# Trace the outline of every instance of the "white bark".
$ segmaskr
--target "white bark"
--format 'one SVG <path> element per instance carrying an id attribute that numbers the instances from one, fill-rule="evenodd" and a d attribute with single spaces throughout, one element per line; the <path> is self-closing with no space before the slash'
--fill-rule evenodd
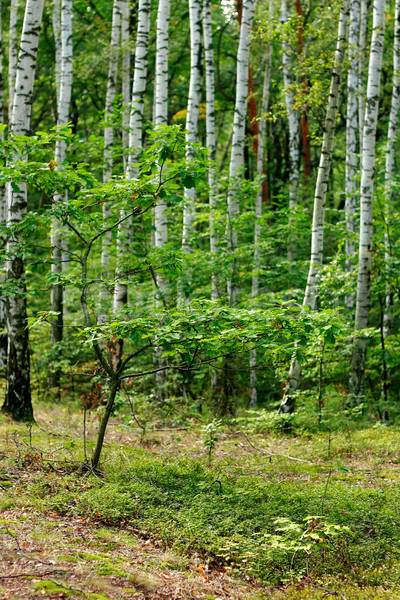
<path id="1" fill-rule="evenodd" d="M 188 166 L 193 159 L 193 146 L 198 140 L 198 124 L 202 82 L 201 65 L 202 39 L 202 17 L 201 0 L 189 0 L 190 37 L 191 41 L 191 64 L 187 111 L 186 126 L 186 159 Z M 185 254 L 190 253 L 192 249 L 191 242 L 196 196 L 196 189 L 194 188 L 185 188 L 184 196 L 182 248 Z M 190 296 L 190 290 L 184 289 L 186 285 L 190 288 L 191 274 L 187 271 L 180 281 L 180 293 L 181 299 L 188 300 Z"/>
<path id="2" fill-rule="evenodd" d="M 345 195 L 346 195 L 345 205 L 346 227 L 347 233 L 345 250 L 346 258 L 346 271 L 351 274 L 354 269 L 352 257 L 355 255 L 354 236 L 356 229 L 356 210 L 357 206 L 356 189 L 356 182 L 358 162 L 357 152 L 358 142 L 358 111 L 359 89 L 359 44 L 360 22 L 360 0 L 351 0 L 350 14 L 348 56 L 349 66 L 347 81 L 347 94 L 346 145 Z M 354 306 L 355 295 L 351 294 L 345 298 L 346 307 L 351 310 Z"/>
<path id="3" fill-rule="evenodd" d="M 363 387 L 367 338 L 360 332 L 368 326 L 370 299 L 371 260 L 373 237 L 373 201 L 376 133 L 379 103 L 380 83 L 384 40 L 385 18 L 385 0 L 374 0 L 373 13 L 373 26 L 369 64 L 367 92 L 362 145 L 360 199 L 361 208 L 360 221 L 360 235 L 358 269 L 355 326 L 350 372 L 349 391 L 349 400 L 350 404 L 359 402 L 363 393 Z"/>
<path id="4" fill-rule="evenodd" d="M 62 0 L 61 5 L 61 25 L 60 29 L 61 39 L 61 61 L 60 66 L 58 92 L 57 124 L 59 127 L 67 124 L 69 120 L 69 116 L 72 86 L 72 0 Z M 53 344 L 62 340 L 63 332 L 63 286 L 59 284 L 53 284 L 51 291 L 51 304 L 52 310 L 59 313 L 52 324 L 52 334 L 51 338 Z M 53 275 L 57 277 L 61 275 L 63 268 L 62 253 L 61 226 L 57 221 L 53 221 L 51 235 L 51 243 L 53 251 L 51 271 Z M 56 140 L 55 162 L 60 166 L 66 159 L 66 140 Z M 64 197 L 60 194 L 55 194 L 53 200 L 54 204 L 60 203 Z"/>
<path id="5" fill-rule="evenodd" d="M 7 337 L 6 328 L 7 324 L 6 311 L 6 300 L 0 297 L 0 374 L 4 371 L 6 366 L 7 346 Z M 1 14 L 2 5 L 0 1 L 0 124 L 4 124 L 4 100 L 3 96 L 4 92 L 3 67 L 3 56 Z M 6 222 L 7 218 L 7 199 L 4 185 L 0 185 L 0 226 Z M 3 265 L 0 263 L 0 282 L 4 281 L 3 269 Z M 3 248 L 6 240 L 0 237 L 0 247 Z M 4 132 L 2 131 L 0 135 L 0 140 L 4 142 Z"/>
<path id="6" fill-rule="evenodd" d="M 323 261 L 324 217 L 326 198 L 332 159 L 334 136 L 340 90 L 340 83 L 345 55 L 347 32 L 347 27 L 349 16 L 349 0 L 344 0 L 339 20 L 337 43 L 335 54 L 325 121 L 322 145 L 314 198 L 310 266 L 303 304 L 313 310 L 316 308 L 320 273 Z M 287 384 L 280 408 L 281 412 L 293 412 L 295 404 L 295 395 L 299 387 L 301 370 L 295 351 L 291 363 Z"/>
<path id="7" fill-rule="evenodd" d="M 387 142 L 385 168 L 385 205 L 386 218 L 385 241 L 385 263 L 388 264 L 391 256 L 391 247 L 389 233 L 391 226 L 391 218 L 393 211 L 392 203 L 393 191 L 393 182 L 395 171 L 395 154 L 396 142 L 400 109 L 400 0 L 396 0 L 395 5 L 394 35 L 393 54 L 393 83 L 391 104 L 391 108 L 389 117 L 388 138 Z M 393 330 L 393 291 L 387 282 L 383 333 L 385 338 L 392 334 Z"/>
<path id="8" fill-rule="evenodd" d="M 166 125 L 168 121 L 168 56 L 170 5 L 170 0 L 159 0 L 157 20 L 156 61 L 155 84 L 155 100 L 154 98 L 155 110 L 154 119 L 155 125 Z M 167 216 L 167 207 L 165 202 L 161 200 L 156 204 L 154 213 L 155 235 L 154 243 L 156 248 L 162 248 L 168 241 Z M 164 278 L 158 274 L 157 279 L 159 294 L 165 297 L 166 291 L 166 283 Z"/>
<path id="9" fill-rule="evenodd" d="M 60 96 L 61 69 L 62 53 L 61 26 L 61 0 L 54 0 L 52 18 L 53 31 L 55 44 L 55 72 L 56 92 L 56 96 L 57 100 L 56 104 L 58 107 L 58 100 Z"/>
<path id="10" fill-rule="evenodd" d="M 360 0 L 360 26 L 359 49 L 359 91 L 358 96 L 359 118 L 359 152 L 361 157 L 362 151 L 362 141 L 364 125 L 365 107 L 365 79 L 366 49 L 367 30 L 368 12 L 367 0 Z"/>
<path id="11" fill-rule="evenodd" d="M 140 0 L 138 10 L 138 22 L 135 53 L 134 73 L 129 121 L 129 146 L 127 175 L 129 179 L 138 178 L 138 168 L 133 166 L 136 162 L 142 146 L 143 111 L 147 79 L 149 33 L 151 4 L 150 0 Z M 118 227 L 117 244 L 117 255 L 116 278 L 114 290 L 114 312 L 118 311 L 127 303 L 127 285 L 122 280 L 124 254 L 126 250 L 126 238 L 128 234 L 128 224 L 126 220 Z M 124 218 L 124 211 L 120 212 L 120 217 Z"/>
<path id="12" fill-rule="evenodd" d="M 210 248 L 212 256 L 216 258 L 219 242 L 218 235 L 216 229 L 216 220 L 215 215 L 217 207 L 216 155 L 215 114 L 215 78 L 214 55 L 211 18 L 211 4 L 210 0 L 203 0 L 203 25 L 205 68 L 206 92 L 206 145 L 210 152 L 209 157 L 208 179 L 209 191 L 210 227 Z M 211 287 L 211 296 L 212 300 L 217 300 L 219 295 L 217 276 L 213 267 Z"/>
<path id="13" fill-rule="evenodd" d="M 10 296 L 7 301 L 8 351 L 6 399 L 2 409 L 12 414 L 15 418 L 23 420 L 33 418 L 30 387 L 30 372 L 29 345 L 27 324 L 26 301 L 24 294 L 26 287 L 25 281 L 24 260 L 20 253 L 19 245 L 23 242 L 22 238 L 15 234 L 7 240 L 7 278 L 12 280 L 20 289 L 21 293 Z M 43 7 L 43 0 L 27 0 L 17 65 L 12 117 L 10 129 L 13 135 L 29 135 L 36 61 Z M 19 184 L 19 192 L 15 191 L 10 184 L 8 188 L 8 206 L 7 223 L 12 226 L 18 224 L 24 217 L 27 211 L 27 200 L 26 185 Z M 16 158 L 27 160 L 25 156 Z"/>
<path id="14" fill-rule="evenodd" d="M 289 231 L 288 254 L 288 260 L 293 261 L 296 257 L 296 245 L 294 241 L 293 221 L 293 217 L 299 198 L 299 158 L 300 154 L 299 150 L 300 138 L 299 119 L 298 112 L 293 107 L 294 97 L 292 75 L 291 50 L 284 27 L 282 33 L 282 39 L 283 53 L 282 57 L 283 67 L 283 74 L 285 93 L 285 103 L 288 116 L 289 134 Z M 288 22 L 290 15 L 287 4 L 287 0 L 282 0 L 281 7 L 281 21 L 283 25 Z"/>
<path id="15" fill-rule="evenodd" d="M 238 234 L 235 222 L 239 214 L 239 190 L 242 173 L 244 158 L 245 125 L 247 111 L 248 81 L 250 50 L 251 33 L 255 4 L 255 0 L 244 0 L 243 3 L 239 45 L 237 57 L 236 94 L 231 155 L 229 173 L 230 183 L 228 193 L 228 219 L 227 228 L 228 244 L 232 257 L 232 270 L 231 277 L 228 283 L 228 293 L 230 306 L 234 305 L 238 299 L 239 289 L 236 254 L 238 243 Z"/>
<path id="16" fill-rule="evenodd" d="M 127 149 L 129 141 L 129 116 L 130 112 L 129 108 L 130 104 L 130 74 L 131 64 L 130 39 L 130 15 L 129 0 L 122 0 L 121 10 L 122 14 L 121 27 L 122 64 L 122 139 L 124 151 L 124 167 L 125 173 L 127 168 L 127 156 L 125 150 Z"/>
<path id="17" fill-rule="evenodd" d="M 15 82 L 17 65 L 18 51 L 18 36 L 17 21 L 19 0 L 11 0 L 10 11 L 9 34 L 9 66 L 8 73 L 9 95 L 9 121 L 11 124 L 12 114 L 12 110 L 14 98 Z"/>
<path id="18" fill-rule="evenodd" d="M 110 179 L 112 175 L 113 165 L 113 158 L 112 154 L 114 139 L 114 127 L 112 122 L 114 103 L 117 87 L 118 65 L 118 61 L 120 45 L 122 12 L 121 0 L 114 0 L 112 18 L 109 65 L 106 96 L 105 107 L 104 152 L 103 183 L 107 183 Z M 102 271 L 102 278 L 107 281 L 110 276 L 111 246 L 111 230 L 103 236 L 102 245 L 101 265 Z M 107 318 L 107 306 L 109 295 L 106 285 L 101 285 L 100 292 L 101 314 L 99 320 L 104 322 Z M 107 223 L 108 219 L 113 215 L 107 202 L 104 202 L 102 209 L 104 222 Z"/>
<path id="19" fill-rule="evenodd" d="M 265 115 L 268 109 L 271 76 L 272 56 L 272 39 L 268 39 L 265 61 L 265 70 L 262 101 L 261 105 L 259 131 L 257 163 L 257 175 L 262 176 L 264 171 L 263 164 L 266 126 Z M 262 184 L 260 184 L 256 200 L 255 213 L 254 244 L 253 269 L 252 280 L 252 297 L 256 297 L 259 292 L 259 276 L 258 272 L 261 263 L 260 248 L 261 225 L 260 220 L 262 216 L 262 203 L 263 193 Z M 255 407 L 257 403 L 257 350 L 253 348 L 250 353 L 250 407 Z M 269 0 L 269 16 L 272 22 L 273 14 L 273 0 Z"/>

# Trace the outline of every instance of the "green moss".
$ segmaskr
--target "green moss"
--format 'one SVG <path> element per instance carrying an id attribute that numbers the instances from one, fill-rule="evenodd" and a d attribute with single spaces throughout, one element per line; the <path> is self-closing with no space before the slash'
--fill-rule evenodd
<path id="1" fill-rule="evenodd" d="M 48 594 L 53 594 L 62 593 L 67 596 L 72 596 L 80 592 L 74 592 L 76 591 L 69 590 L 62 586 L 57 584 L 52 581 L 46 580 L 42 580 L 33 584 L 33 588 L 38 591 L 43 591 Z M 81 595 L 83 594 L 78 594 Z"/>

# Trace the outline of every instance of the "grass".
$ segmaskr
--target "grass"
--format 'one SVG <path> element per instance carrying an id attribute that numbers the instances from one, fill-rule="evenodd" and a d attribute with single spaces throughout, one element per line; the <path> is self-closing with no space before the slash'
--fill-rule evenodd
<path id="1" fill-rule="evenodd" d="M 72 468 L 83 458 L 80 439 L 67 437 L 61 441 L 48 433 L 51 423 L 32 430 L 30 442 L 24 426 L 17 427 L 2 419 L 0 449 L 5 455 L 0 477 L 12 484 L 1 489 L 0 510 L 32 508 L 45 515 L 51 510 L 67 522 L 76 518 L 88 519 L 98 527 L 95 538 L 82 546 L 79 556 L 97 575 L 121 577 L 140 588 L 137 577 L 151 577 L 142 569 L 129 571 L 115 554 L 120 544 L 130 545 L 133 552 L 138 542 L 127 532 L 134 531 L 144 540 L 150 539 L 163 549 L 165 559 L 158 567 L 190 572 L 190 558 L 197 555 L 208 568 L 269 587 L 268 598 L 321 598 L 332 590 L 350 598 L 400 598 L 400 505 L 398 501 L 400 477 L 400 438 L 398 429 L 384 427 L 339 431 L 335 433 L 288 435 L 262 432 L 246 434 L 223 428 L 210 465 L 200 430 L 178 432 L 150 432 L 143 441 L 116 421 L 112 424 L 103 463 L 104 477 L 82 476 Z M 74 414 L 70 424 L 66 418 L 63 435 L 75 435 Z M 60 422 L 60 409 L 54 409 L 55 422 Z M 120 527 L 122 537 L 115 538 L 114 529 Z M 54 525 L 42 533 L 51 536 Z"/>

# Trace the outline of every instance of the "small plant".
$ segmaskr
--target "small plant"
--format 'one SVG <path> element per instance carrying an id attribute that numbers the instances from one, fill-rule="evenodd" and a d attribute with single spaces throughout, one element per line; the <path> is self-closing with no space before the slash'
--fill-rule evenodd
<path id="1" fill-rule="evenodd" d="M 219 439 L 218 430 L 222 425 L 222 421 L 214 419 L 214 420 L 207 424 L 202 427 L 202 431 L 204 436 L 204 444 L 208 451 L 208 460 L 210 467 L 212 460 L 212 455 L 216 447 L 216 443 L 217 443 Z"/>

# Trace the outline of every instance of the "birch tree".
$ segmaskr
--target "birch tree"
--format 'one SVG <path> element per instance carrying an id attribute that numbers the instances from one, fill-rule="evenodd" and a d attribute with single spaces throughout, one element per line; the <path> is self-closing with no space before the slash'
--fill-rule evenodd
<path id="1" fill-rule="evenodd" d="M 121 34 L 121 19 L 122 13 L 121 0 L 114 0 L 112 18 L 110 49 L 110 55 L 108 73 L 105 107 L 104 152 L 103 183 L 107 183 L 112 176 L 113 166 L 114 125 L 112 121 L 113 117 L 114 102 L 117 90 L 118 64 Z M 111 231 L 109 231 L 103 236 L 101 262 L 102 272 L 102 278 L 108 280 L 110 276 L 111 246 Z M 105 285 L 102 285 L 100 291 L 101 313 L 100 320 L 105 321 L 107 317 L 107 305 L 109 294 Z M 111 209 L 108 203 L 104 201 L 102 209 L 104 222 L 108 221 L 112 215 Z"/>
<path id="2" fill-rule="evenodd" d="M 25 290 L 26 290 L 24 258 L 20 250 L 23 239 L 19 234 L 13 233 L 7 240 L 7 280 L 11 279 L 19 292 L 7 297 L 8 356 L 7 365 L 7 385 L 5 399 L 2 410 L 17 420 L 28 421 L 33 420 L 30 383 L 30 363 Z M 10 130 L 13 135 L 29 135 L 36 61 L 43 7 L 43 0 L 27 0 L 17 65 L 11 125 Z M 7 224 L 11 227 L 18 225 L 27 212 L 27 185 L 19 183 L 19 191 L 8 185 L 8 201 Z M 26 156 L 15 157 L 26 161 Z"/>
<path id="3" fill-rule="evenodd" d="M 138 21 L 135 52 L 134 74 L 129 120 L 129 130 L 127 175 L 130 180 L 139 177 L 138 168 L 134 166 L 138 158 L 142 145 L 143 113 L 147 79 L 150 20 L 151 4 L 150 0 L 140 0 L 138 8 Z M 125 246 L 124 241 L 127 234 L 127 222 L 123 221 L 119 226 L 117 237 L 117 255 L 116 278 L 114 289 L 114 312 L 118 312 L 125 305 L 127 298 L 127 285 L 123 280 L 123 266 Z M 124 218 L 124 211 L 120 212 L 120 218 Z"/>
<path id="4" fill-rule="evenodd" d="M 56 111 L 60 94 L 61 69 L 62 55 L 61 23 L 61 0 L 54 0 L 53 6 L 52 17 L 52 22 L 55 46 L 55 71 L 56 93 Z M 58 120 L 58 114 L 54 117 Z"/>
<path id="5" fill-rule="evenodd" d="M 360 220 L 360 233 L 358 267 L 355 325 L 350 371 L 349 392 L 349 403 L 352 404 L 361 402 L 363 388 L 367 339 L 362 332 L 368 325 L 370 302 L 371 257 L 373 238 L 373 199 L 374 187 L 373 183 L 375 162 L 376 133 L 378 114 L 385 22 L 385 0 L 374 0 L 373 11 L 373 25 L 369 64 L 366 102 L 361 159 L 361 170 L 360 203 L 361 207 Z"/>
<path id="6" fill-rule="evenodd" d="M 9 63 L 8 74 L 9 96 L 9 102 L 8 106 L 9 114 L 9 123 L 11 123 L 11 116 L 13 104 L 15 85 L 16 74 L 18 54 L 18 22 L 17 24 L 19 0 L 11 0 L 10 9 L 9 36 Z"/>
<path id="7" fill-rule="evenodd" d="M 294 240 L 293 221 L 294 212 L 298 204 L 299 196 L 299 152 L 300 134 L 298 113 L 293 106 L 294 102 L 294 94 L 292 84 L 292 77 L 291 50 L 284 27 L 283 26 L 282 39 L 283 55 L 282 55 L 285 103 L 288 116 L 289 134 L 289 229 L 288 260 L 293 261 L 296 256 L 296 248 Z M 289 20 L 289 12 L 286 0 L 282 0 L 281 7 L 281 21 L 284 26 Z"/>
<path id="8" fill-rule="evenodd" d="M 189 0 L 190 37 L 191 41 L 190 62 L 190 77 L 186 123 L 186 161 L 189 164 L 193 158 L 193 144 L 197 142 L 198 136 L 198 124 L 201 95 L 202 74 L 201 71 L 202 31 L 202 19 L 201 0 Z M 183 251 L 186 255 L 191 252 L 191 240 L 196 197 L 196 189 L 194 188 L 185 188 L 184 197 L 183 223 L 182 246 Z M 185 279 L 190 288 L 190 274 L 186 272 L 186 276 L 182 277 L 180 283 L 180 291 L 181 299 L 188 298 L 190 294 L 188 290 L 183 289 Z"/>
<path id="9" fill-rule="evenodd" d="M 0 373 L 5 372 L 7 352 L 7 336 L 6 329 L 7 325 L 6 310 L 6 302 L 0 297 Z M 0 125 L 4 125 L 4 90 L 3 67 L 3 46 L 2 31 L 1 12 L 2 6 L 0 1 Z M 7 199 L 5 191 L 5 187 L 1 184 L 0 189 L 0 226 L 4 225 L 7 219 Z M 4 265 L 0 263 L 0 282 L 4 281 L 4 276 L 3 271 Z M 6 241 L 1 235 L 0 238 L 0 248 L 3 248 Z M 4 131 L 1 131 L 0 136 L 0 140 L 4 142 Z"/>
<path id="10" fill-rule="evenodd" d="M 396 0 L 395 7 L 394 33 L 393 56 L 393 83 L 390 113 L 389 118 L 388 135 L 386 151 L 385 170 L 385 211 L 386 215 L 385 244 L 385 263 L 387 266 L 391 256 L 390 229 L 391 219 L 393 211 L 392 205 L 393 197 L 393 183 L 395 172 L 395 153 L 400 107 L 400 0 Z M 383 334 L 386 339 L 393 331 L 393 292 L 388 282 L 386 288 L 386 293 Z M 388 269 L 386 266 L 387 276 L 389 276 Z"/>
<path id="11" fill-rule="evenodd" d="M 122 0 L 121 13 L 121 36 L 122 58 L 122 78 L 121 76 L 122 84 L 122 140 L 124 151 L 124 167 L 125 173 L 127 168 L 127 158 L 126 151 L 129 141 L 129 124 L 130 112 L 129 108 L 130 104 L 130 94 L 131 96 L 130 83 L 131 56 L 130 45 L 130 15 L 129 0 Z"/>
<path id="12" fill-rule="evenodd" d="M 265 115 L 268 109 L 271 76 L 272 56 L 272 39 L 270 37 L 267 43 L 265 62 L 265 70 L 261 108 L 260 112 L 261 118 L 259 129 L 259 143 L 257 159 L 257 175 L 261 177 L 264 173 L 264 163 L 263 159 L 266 127 Z M 252 297 L 256 297 L 259 292 L 259 271 L 261 264 L 260 248 L 262 207 L 263 193 L 262 183 L 260 186 L 256 198 L 255 215 L 254 238 L 253 274 L 252 275 Z M 255 348 L 250 351 L 250 407 L 255 407 L 257 404 L 257 351 Z M 269 0 L 269 17 L 271 23 L 273 18 L 273 0 Z"/>
<path id="13" fill-rule="evenodd" d="M 358 79 L 359 87 L 358 99 L 359 115 L 359 152 L 361 157 L 362 151 L 362 142 L 364 125 L 365 107 L 365 75 L 366 53 L 366 49 L 368 10 L 367 0 L 360 0 L 360 23 L 359 46 L 359 75 Z"/>
<path id="14" fill-rule="evenodd" d="M 58 105 L 57 114 L 58 112 L 57 123 L 58 127 L 67 125 L 69 118 L 69 113 L 72 89 L 72 54 L 73 50 L 72 39 L 72 0 L 62 0 L 61 7 L 61 57 Z M 59 314 L 53 319 L 51 329 L 51 341 L 53 345 L 62 341 L 63 335 L 63 285 L 56 281 L 51 287 L 51 310 Z M 59 222 L 53 220 L 51 234 L 52 256 L 52 264 L 51 268 L 53 277 L 56 280 L 60 278 L 62 271 L 62 230 Z M 67 148 L 66 141 L 60 139 L 56 141 L 55 163 L 60 166 L 66 159 L 66 152 Z M 52 374 L 52 387 L 58 386 L 59 378 L 57 373 Z M 54 204 L 60 203 L 64 197 L 60 194 L 55 194 L 53 200 Z"/>
<path id="15" fill-rule="evenodd" d="M 351 0 L 350 15 L 348 52 L 349 68 L 347 78 L 347 106 L 346 129 L 346 140 L 345 201 L 346 228 L 347 232 L 345 251 L 346 257 L 346 271 L 351 274 L 354 269 L 352 258 L 355 252 L 354 242 L 356 210 L 357 205 L 356 196 L 356 183 L 358 160 L 357 154 L 358 140 L 358 121 L 359 79 L 359 48 L 360 26 L 360 0 Z M 348 309 L 353 309 L 355 297 L 353 293 L 346 297 L 345 303 Z"/>
<path id="16" fill-rule="evenodd" d="M 204 45 L 205 67 L 206 97 L 206 145 L 210 152 L 209 157 L 208 179 L 209 191 L 210 227 L 210 250 L 213 257 L 213 268 L 211 286 L 211 296 L 212 300 L 217 300 L 219 295 L 217 276 L 215 272 L 214 262 L 218 249 L 218 236 L 216 226 L 217 192 L 216 175 L 216 147 L 215 124 L 215 78 L 214 55 L 211 18 L 211 4 L 210 0 L 203 0 L 203 10 L 202 14 L 203 22 L 203 39 Z"/>
<path id="17" fill-rule="evenodd" d="M 169 35 L 170 0 L 159 0 L 157 20 L 156 58 L 155 75 L 154 121 L 155 125 L 166 125 L 168 122 L 168 57 Z M 162 248 L 168 241 L 167 214 L 167 207 L 165 202 L 161 198 L 155 206 L 154 217 L 155 232 L 154 241 L 155 248 Z M 166 282 L 164 277 L 158 274 L 157 278 L 158 292 L 161 297 L 165 302 L 166 286 Z"/>
<path id="18" fill-rule="evenodd" d="M 345 57 L 348 17 L 349 19 L 349 0 L 345 0 L 340 14 L 337 41 L 325 120 L 320 160 L 318 170 L 314 198 L 310 261 L 309 270 L 303 305 L 311 310 L 316 310 L 320 274 L 323 260 L 324 224 L 325 203 L 332 159 L 335 125 L 338 108 L 341 76 Z M 295 396 L 300 384 L 300 375 L 301 369 L 296 350 L 291 362 L 287 384 L 280 408 L 281 413 L 293 412 L 295 404 Z"/>
<path id="19" fill-rule="evenodd" d="M 229 173 L 228 208 L 228 220 L 227 225 L 228 247 L 232 257 L 232 272 L 228 284 L 228 293 L 230 306 L 234 305 L 238 299 L 239 289 L 236 254 L 238 246 L 238 233 L 235 221 L 239 214 L 239 189 L 242 173 L 244 154 L 245 127 L 248 90 L 248 75 L 250 51 L 251 31 L 255 5 L 255 0 L 243 0 L 242 21 L 240 31 L 240 37 L 237 58 L 236 83 L 236 93 L 231 154 Z"/>

